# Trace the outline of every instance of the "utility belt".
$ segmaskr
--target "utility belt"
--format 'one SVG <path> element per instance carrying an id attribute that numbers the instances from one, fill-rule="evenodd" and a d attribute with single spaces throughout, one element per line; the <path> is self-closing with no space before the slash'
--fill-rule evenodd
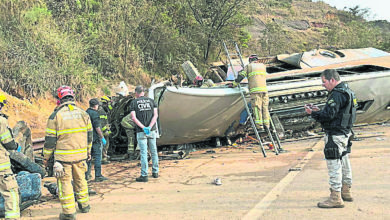
<path id="1" fill-rule="evenodd" d="M 325 158 L 328 159 L 332 160 L 335 159 L 342 159 L 342 157 L 349 153 L 351 153 L 352 140 L 354 136 L 354 135 L 353 131 L 351 136 L 350 134 L 349 138 L 347 133 L 346 136 L 347 139 L 348 137 L 347 145 L 346 149 L 342 152 L 340 153 L 339 145 L 343 143 L 336 143 L 333 137 L 336 135 L 328 134 L 327 132 L 327 141 L 325 145 L 324 152 Z"/>

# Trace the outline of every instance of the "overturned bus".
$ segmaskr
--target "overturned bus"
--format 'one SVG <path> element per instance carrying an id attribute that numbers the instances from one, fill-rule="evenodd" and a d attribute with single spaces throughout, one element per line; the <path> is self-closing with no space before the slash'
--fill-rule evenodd
<path id="1" fill-rule="evenodd" d="M 321 107 L 325 104 L 328 93 L 321 85 L 320 74 L 326 69 L 337 69 L 343 81 L 347 82 L 351 88 L 355 91 L 359 106 L 356 123 L 372 123 L 390 120 L 390 92 L 387 88 L 387 84 L 390 80 L 390 54 L 374 48 L 363 48 L 332 51 L 320 49 L 296 54 L 287 54 L 264 58 L 261 61 L 267 65 L 267 82 L 269 93 L 269 104 L 270 112 L 279 133 L 301 131 L 313 128 L 317 125 L 304 111 L 304 104 L 309 103 L 315 104 Z M 159 137 L 157 141 L 158 146 L 171 145 L 179 145 L 200 142 L 214 138 L 220 138 L 234 136 L 241 114 L 245 107 L 238 88 L 229 88 L 225 80 L 235 80 L 235 74 L 241 67 L 238 62 L 233 62 L 233 68 L 225 62 L 219 62 L 219 66 L 214 66 L 205 76 L 219 82 L 213 87 L 186 87 L 170 86 L 165 83 L 155 84 L 150 87 L 148 95 L 158 104 L 159 117 L 158 124 Z M 241 88 L 249 101 L 249 92 L 244 81 Z M 123 131 L 121 136 L 125 137 Z"/>

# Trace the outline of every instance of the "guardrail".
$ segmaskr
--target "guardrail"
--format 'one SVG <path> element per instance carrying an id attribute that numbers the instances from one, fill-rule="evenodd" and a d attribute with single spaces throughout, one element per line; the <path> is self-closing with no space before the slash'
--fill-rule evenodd
<path id="1" fill-rule="evenodd" d="M 45 140 L 44 138 L 36 138 L 38 139 L 33 139 L 32 142 L 33 146 L 33 150 L 36 151 L 43 149 L 44 144 Z"/>

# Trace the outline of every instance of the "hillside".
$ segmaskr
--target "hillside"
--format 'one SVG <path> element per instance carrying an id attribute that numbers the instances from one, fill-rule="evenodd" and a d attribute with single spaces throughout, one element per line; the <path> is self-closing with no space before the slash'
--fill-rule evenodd
<path id="1" fill-rule="evenodd" d="M 115 94 L 115 87 L 122 80 L 131 85 L 142 84 L 148 86 L 153 79 L 158 81 L 168 77 L 172 74 L 182 72 L 181 65 L 186 60 L 191 60 L 201 73 L 206 71 L 210 62 L 217 61 L 224 58 L 221 41 L 235 40 L 240 45 L 244 55 L 256 53 L 262 56 L 307 51 L 317 47 L 326 48 L 352 48 L 373 47 L 390 51 L 390 23 L 386 21 L 375 21 L 367 22 L 364 18 L 364 10 L 357 8 L 348 11 L 341 11 L 322 2 L 313 2 L 306 0 L 273 0 L 261 1 L 249 0 L 209 1 L 189 0 L 146 1 L 132 0 L 67 0 L 63 1 L 49 0 L 22 0 L 18 1 L 1 1 L 0 6 L 0 88 L 9 96 L 10 104 L 4 111 L 10 115 L 11 126 L 18 120 L 25 120 L 32 128 L 34 137 L 43 137 L 46 119 L 55 107 L 55 90 L 62 84 L 70 85 L 76 90 L 78 102 L 84 109 L 89 98 Z"/>

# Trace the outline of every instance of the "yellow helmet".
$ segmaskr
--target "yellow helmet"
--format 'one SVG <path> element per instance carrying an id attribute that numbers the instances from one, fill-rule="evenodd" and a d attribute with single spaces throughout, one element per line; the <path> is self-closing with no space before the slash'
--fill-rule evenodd
<path id="1" fill-rule="evenodd" d="M 7 102 L 7 99 L 5 95 L 4 94 L 0 94 L 0 104 L 2 104 L 2 106 L 6 106 Z"/>
<path id="2" fill-rule="evenodd" d="M 101 102 L 106 102 L 106 103 L 112 100 L 107 96 L 103 96 L 102 98 L 101 96 Z"/>

